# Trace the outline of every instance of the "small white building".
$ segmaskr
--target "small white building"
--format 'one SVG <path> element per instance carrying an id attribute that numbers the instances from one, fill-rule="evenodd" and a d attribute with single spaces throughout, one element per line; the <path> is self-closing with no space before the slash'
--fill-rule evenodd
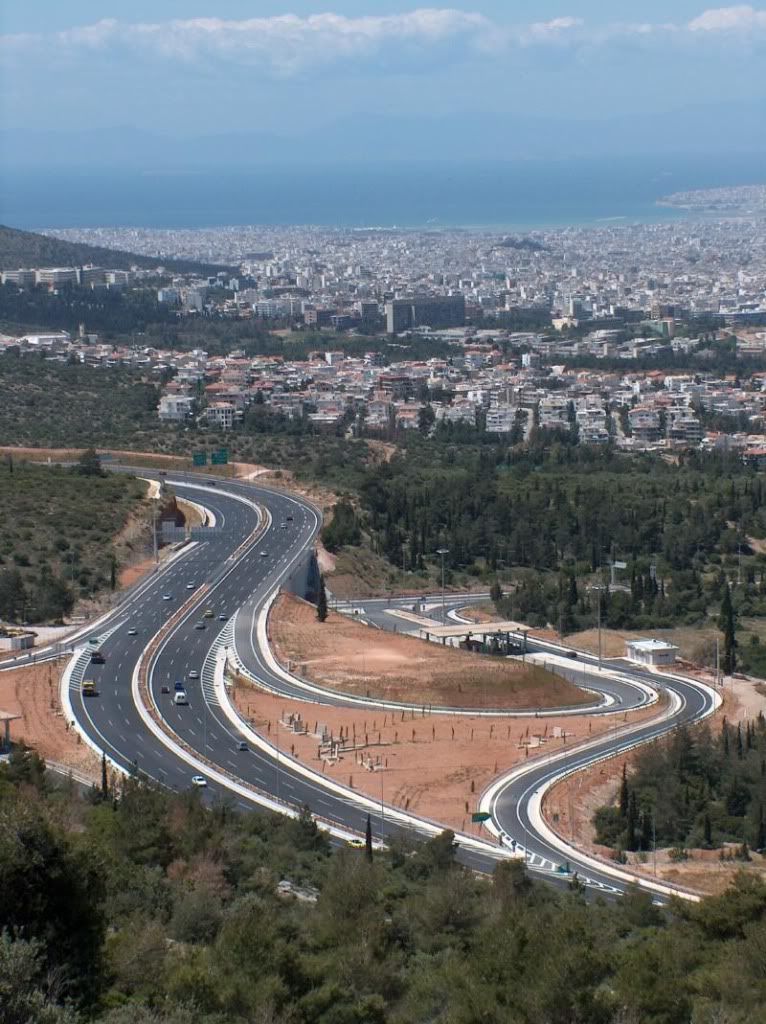
<path id="1" fill-rule="evenodd" d="M 678 647 L 667 642 L 655 639 L 642 639 L 631 641 L 626 641 L 626 659 L 639 664 L 653 666 L 669 665 L 674 663 L 679 651 Z"/>

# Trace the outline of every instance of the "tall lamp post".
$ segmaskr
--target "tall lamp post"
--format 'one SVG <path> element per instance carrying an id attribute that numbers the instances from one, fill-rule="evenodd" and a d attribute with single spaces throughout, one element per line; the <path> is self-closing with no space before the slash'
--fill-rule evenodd
<path id="1" fill-rule="evenodd" d="M 441 560 L 442 592 L 442 614 L 443 624 L 446 625 L 445 600 L 445 563 L 444 561 L 445 555 L 449 553 L 449 549 L 442 547 L 436 550 L 438 555 L 439 553 Z"/>
<path id="2" fill-rule="evenodd" d="M 597 619 L 598 641 L 598 664 L 599 672 L 602 668 L 602 640 L 601 625 L 602 603 L 602 591 L 606 588 L 602 585 L 591 586 L 591 590 L 595 591 L 597 595 Z"/>

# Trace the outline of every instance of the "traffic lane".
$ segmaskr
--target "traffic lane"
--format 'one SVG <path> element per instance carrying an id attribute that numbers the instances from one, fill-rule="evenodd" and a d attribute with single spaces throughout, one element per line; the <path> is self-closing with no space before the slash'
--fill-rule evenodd
<path id="1" fill-rule="evenodd" d="M 324 788 L 307 782 L 301 775 L 295 773 L 286 765 L 281 766 L 272 759 L 260 755 L 258 765 L 253 775 L 253 782 L 268 789 L 270 778 L 279 772 L 282 787 L 289 795 L 290 802 L 298 806 L 305 801 L 314 807 L 315 813 L 342 824 L 351 825 L 361 832 L 366 822 L 366 812 L 341 797 L 330 797 Z M 177 783 L 181 785 L 189 779 L 188 766 L 176 764 L 173 758 L 162 755 L 157 758 L 155 747 L 145 750 L 139 735 L 134 749 L 126 749 L 129 742 L 128 733 L 123 733 L 119 747 L 112 749 L 112 754 L 123 759 L 123 764 L 128 768 L 135 760 L 140 770 L 157 773 L 165 784 Z M 207 746 L 208 758 L 213 753 L 212 746 L 216 745 L 220 753 L 231 752 L 233 740 L 230 734 L 225 733 L 223 724 L 219 722 L 220 736 L 212 727 Z M 180 640 L 188 652 L 189 641 L 199 648 L 200 658 L 206 646 L 202 636 L 192 637 L 187 635 Z M 219 794 L 215 785 L 207 785 L 205 798 L 210 799 L 228 792 L 224 786 Z M 127 692 L 130 685 L 127 661 L 120 675 L 122 685 Z M 178 720 L 176 724 L 183 733 L 182 712 L 178 707 L 175 711 Z M 220 758 L 225 762 L 221 767 L 225 770 L 233 766 L 225 763 L 232 758 Z M 387 833 L 401 830 L 397 827 L 387 826 Z M 115 700 L 119 695 L 119 688 L 115 688 Z M 171 716 L 175 708 L 171 707 L 168 711 Z M 199 746 L 199 738 L 192 746 Z M 131 638 L 135 647 L 137 638 Z M 203 737 L 203 748 L 207 740 Z M 200 701 L 202 692 L 200 683 Z"/>
<path id="2" fill-rule="evenodd" d="M 677 714 L 667 721 L 648 725 L 633 732 L 629 736 L 607 738 L 587 751 L 562 753 L 547 765 L 530 766 L 530 770 L 498 793 L 492 808 L 495 822 L 503 831 L 531 853 L 551 860 L 555 863 L 561 862 L 561 854 L 537 833 L 529 814 L 529 799 L 538 788 L 556 777 L 562 771 L 574 772 L 590 766 L 605 756 L 621 752 L 665 735 L 680 724 L 697 721 L 709 711 L 713 703 L 709 696 L 692 685 L 673 682 L 682 702 Z M 571 855 L 569 861 L 582 873 L 594 878 L 594 871 Z M 608 876 L 599 876 L 599 881 L 608 881 Z M 616 885 L 613 879 L 609 884 Z"/>
<path id="3" fill-rule="evenodd" d="M 133 670 L 147 642 L 187 598 L 199 592 L 199 572 L 191 581 L 195 583 L 194 591 L 187 591 L 185 581 L 190 582 L 191 567 L 187 565 L 177 571 L 176 583 L 184 588 L 176 589 L 171 602 L 162 601 L 162 594 L 168 591 L 170 584 L 166 578 L 151 588 L 141 606 L 133 611 L 122 628 L 113 634 L 103 646 L 106 662 L 103 666 L 92 666 L 88 676 L 94 677 L 104 698 L 87 698 L 91 708 L 89 715 L 92 728 L 99 736 L 104 737 L 115 731 L 121 742 L 119 747 L 129 762 L 133 760 L 137 751 L 141 749 L 145 727 L 133 703 L 131 692 Z M 241 543 L 242 536 L 231 535 L 224 541 L 219 538 L 212 543 L 210 550 L 206 555 L 217 567 L 221 559 L 229 554 Z M 205 604 L 205 595 L 200 594 L 198 604 Z M 130 637 L 128 629 L 136 629 L 136 636 Z M 206 566 L 197 564 L 194 568 L 198 570 Z M 250 526 L 251 522 L 243 521 L 243 526 Z M 112 683 L 106 682 L 111 674 Z"/>

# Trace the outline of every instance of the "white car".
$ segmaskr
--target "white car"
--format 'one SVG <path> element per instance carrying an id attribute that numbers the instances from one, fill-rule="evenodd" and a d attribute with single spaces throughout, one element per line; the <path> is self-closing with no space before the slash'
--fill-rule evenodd
<path id="1" fill-rule="evenodd" d="M 190 583 L 187 583 L 186 588 L 188 590 L 193 590 L 196 588 L 196 584 L 192 582 L 188 582 Z"/>
<path id="2" fill-rule="evenodd" d="M 203 776 L 199 775 L 193 776 L 191 781 L 193 786 L 198 787 L 207 787 L 207 780 Z"/>
<path id="3" fill-rule="evenodd" d="M 127 635 L 132 636 L 136 636 L 138 632 L 136 628 L 132 627 L 127 630 Z"/>
<path id="4" fill-rule="evenodd" d="M 161 598 L 165 601 L 169 601 L 173 599 L 171 594 L 163 594 L 163 598 Z"/>
<path id="5" fill-rule="evenodd" d="M 199 672 L 196 670 L 190 670 L 188 674 L 188 678 L 193 679 L 199 679 Z"/>
<path id="6" fill-rule="evenodd" d="M 261 558 L 268 557 L 268 552 L 263 550 L 260 553 Z"/>

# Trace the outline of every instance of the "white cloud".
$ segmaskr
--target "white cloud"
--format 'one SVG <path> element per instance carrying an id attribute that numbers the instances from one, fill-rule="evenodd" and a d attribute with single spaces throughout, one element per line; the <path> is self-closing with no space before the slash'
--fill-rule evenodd
<path id="1" fill-rule="evenodd" d="M 522 25 L 501 25 L 480 13 L 447 8 L 424 8 L 393 15 L 351 17 L 330 12 L 304 17 L 290 14 L 233 21 L 214 17 L 147 23 L 129 23 L 110 19 L 52 34 L 0 36 L 0 44 L 6 53 L 32 60 L 36 56 L 46 60 L 117 55 L 125 50 L 136 58 L 189 63 L 214 62 L 251 67 L 276 76 L 290 76 L 327 66 L 364 62 L 389 67 L 426 66 L 435 59 L 511 53 L 517 48 L 556 48 L 608 47 L 614 42 L 650 46 L 652 41 L 692 43 L 703 38 L 729 45 L 733 35 L 752 41 L 766 35 L 766 12 L 746 4 L 707 10 L 687 23 L 587 23 L 573 15 Z"/>
<path id="2" fill-rule="evenodd" d="M 766 11 L 759 11 L 748 5 L 739 5 L 708 10 L 688 23 L 688 29 L 692 32 L 718 33 L 723 32 L 729 33 L 733 32 L 742 33 L 749 32 L 755 29 L 766 30 Z"/>

